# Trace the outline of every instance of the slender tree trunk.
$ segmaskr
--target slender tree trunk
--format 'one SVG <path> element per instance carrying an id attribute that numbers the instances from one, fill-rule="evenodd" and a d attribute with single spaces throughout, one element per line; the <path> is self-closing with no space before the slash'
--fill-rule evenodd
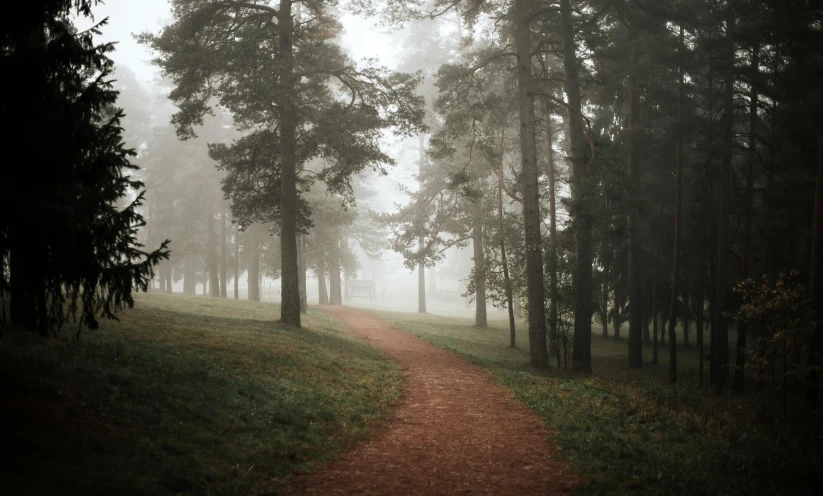
<path id="1" fill-rule="evenodd" d="M 755 43 L 752 52 L 752 63 L 750 93 L 749 134 L 746 190 L 745 197 L 745 215 L 743 237 L 743 249 L 742 278 L 747 279 L 751 275 L 752 251 L 753 211 L 754 181 L 754 169 L 756 158 L 758 106 L 757 76 L 759 72 L 758 68 L 759 62 L 759 44 Z M 738 327 L 736 353 L 736 363 L 733 386 L 736 391 L 743 391 L 745 384 L 745 351 L 747 344 L 747 326 L 745 322 L 739 322 Z"/>
<path id="2" fill-rule="evenodd" d="M 280 152 L 281 174 L 281 267 L 282 276 L 281 319 L 285 323 L 300 327 L 301 323 L 301 303 L 299 277 L 297 240 L 297 228 L 296 149 L 297 113 L 294 100 L 295 87 L 293 41 L 294 21 L 292 15 L 293 0 L 280 0 L 278 31 L 280 83 Z"/>
<path id="3" fill-rule="evenodd" d="M 629 324 L 628 355 L 630 368 L 642 368 L 642 278 L 641 261 L 642 255 L 640 221 L 640 205 L 639 190 L 642 180 L 640 176 L 641 172 L 638 135 L 641 130 L 640 114 L 641 110 L 640 91 L 637 70 L 637 55 L 633 47 L 630 74 L 631 95 L 630 124 L 631 148 L 629 160 L 629 171 L 631 187 L 631 211 L 629 215 L 629 234 L 630 238 L 629 257 Z"/>
<path id="4" fill-rule="evenodd" d="M 669 380 L 673 385 L 677 380 L 677 351 L 675 327 L 678 303 L 677 298 L 677 290 L 679 282 L 679 267 L 682 212 L 682 173 L 683 166 L 682 162 L 683 136 L 683 107 L 685 103 L 684 88 L 684 79 L 682 53 L 684 42 L 684 29 L 681 23 L 679 30 L 679 51 L 680 61 L 678 69 L 679 73 L 679 86 L 677 134 L 678 138 L 676 156 L 676 177 L 674 250 L 673 255 L 672 283 L 669 313 L 668 331 L 669 337 Z"/>
<path id="5" fill-rule="evenodd" d="M 570 0 L 560 0 L 561 20 L 561 31 L 563 47 L 563 60 L 569 116 L 569 130 L 570 144 L 572 208 L 571 213 L 574 221 L 576 241 L 576 262 L 574 275 L 575 297 L 575 313 L 572 362 L 573 369 L 591 372 L 591 310 L 592 262 L 593 258 L 591 217 L 589 206 L 594 189 L 590 186 L 588 167 L 585 160 L 585 137 L 583 133 L 583 124 L 578 66 L 572 21 L 572 9 Z"/>
<path id="6" fill-rule="evenodd" d="M 260 281 L 258 240 L 257 225 L 247 227 L 249 249 L 248 250 L 248 301 L 260 301 Z"/>
<path id="7" fill-rule="evenodd" d="M 318 291 L 319 305 L 325 305 L 329 304 L 329 297 L 327 291 L 325 276 L 325 261 L 324 257 L 321 252 L 318 257 L 317 277 L 318 283 Z"/>
<path id="8" fill-rule="evenodd" d="M 474 257 L 475 307 L 476 305 L 475 322 L 475 327 L 484 328 L 488 328 L 486 301 L 486 283 L 485 262 L 483 248 L 483 221 L 480 213 L 477 212 L 473 221 L 472 234 Z"/>
<path id="9" fill-rule="evenodd" d="M 332 258 L 330 269 L 330 304 L 335 305 L 342 305 L 342 285 L 341 276 L 340 259 L 338 255 L 339 251 L 339 243 L 335 241 L 334 243 L 335 247 L 334 254 Z"/>
<path id="10" fill-rule="evenodd" d="M 306 279 L 306 272 L 303 255 L 305 250 L 305 240 L 303 235 L 299 235 L 297 239 L 298 257 L 297 256 L 298 268 L 298 277 L 300 300 L 300 310 L 303 314 L 307 313 L 307 302 Z"/>
<path id="11" fill-rule="evenodd" d="M 691 325 L 691 321 L 688 317 L 683 319 L 682 323 L 683 325 L 683 343 L 684 347 L 690 347 L 690 337 Z"/>
<path id="12" fill-rule="evenodd" d="M 154 241 L 153 231 L 154 217 L 154 201 L 149 200 L 147 207 L 148 215 L 146 219 L 146 240 L 145 245 L 150 247 L 155 246 Z M 154 276 L 149 281 L 146 290 L 147 294 L 153 292 L 154 286 Z"/>
<path id="13" fill-rule="evenodd" d="M 220 297 L 227 298 L 228 255 L 227 252 L 228 244 L 227 240 L 228 236 L 227 225 L 227 215 L 228 217 L 225 206 L 222 211 L 221 246 L 220 282 Z"/>
<path id="14" fill-rule="evenodd" d="M 498 172 L 498 217 L 500 233 L 500 238 L 501 258 L 503 267 L 505 291 L 509 321 L 510 339 L 510 347 L 516 348 L 516 334 L 513 297 L 512 292 L 512 284 L 510 278 L 506 250 L 505 237 L 503 234 L 505 226 L 504 222 L 502 197 L 503 193 L 503 133 L 498 138 L 498 150 L 500 154 Z"/>
<path id="15" fill-rule="evenodd" d="M 424 314 L 427 312 L 426 305 L 425 271 L 425 264 L 421 261 L 418 266 L 418 313 Z M 425 137 L 422 133 L 418 135 L 418 148 L 419 170 L 418 168 L 419 177 L 422 177 L 422 171 L 425 160 Z M 418 237 L 418 248 L 422 256 L 424 241 L 422 237 Z"/>
<path id="16" fill-rule="evenodd" d="M 418 266 L 418 313 L 424 314 L 427 313 L 426 305 L 425 270 L 425 266 L 422 262 Z M 423 239 L 419 237 L 418 244 L 421 251 L 423 246 Z"/>
<path id="17" fill-rule="evenodd" d="M 653 348 L 651 363 L 656 365 L 658 362 L 658 316 L 659 312 L 658 305 L 658 292 L 657 287 L 659 267 L 659 262 L 661 247 L 661 235 L 658 230 L 655 254 L 653 277 L 652 302 L 653 334 L 653 338 L 652 342 Z"/>
<path id="18" fill-rule="evenodd" d="M 240 268 L 239 261 L 239 227 L 235 227 L 235 235 L 234 246 L 235 250 L 234 267 L 234 299 L 239 299 L 239 272 Z"/>
<path id="19" fill-rule="evenodd" d="M 699 357 L 699 365 L 698 386 L 703 387 L 704 367 L 704 311 L 705 285 L 706 255 L 706 248 L 701 249 L 701 265 L 699 293 L 697 311 L 697 345 Z M 702 245 L 706 247 L 706 236 L 704 231 L 703 241 Z"/>
<path id="20" fill-rule="evenodd" d="M 817 367 L 820 362 L 820 356 L 823 349 L 823 311 L 819 310 L 823 308 L 823 129 L 819 136 L 815 197 L 812 232 L 812 241 L 809 292 L 811 299 L 811 307 L 817 310 L 815 317 L 816 325 L 810 340 L 808 360 L 809 369 L 807 381 L 807 389 L 806 396 L 809 403 L 816 408 L 819 401 L 820 375 Z"/>
<path id="21" fill-rule="evenodd" d="M 207 261 L 209 276 L 209 282 L 210 296 L 215 297 L 220 297 L 220 285 L 218 269 L 218 265 L 217 242 L 215 228 L 215 217 L 213 195 L 210 191 L 206 199 L 207 204 L 206 209 L 208 234 L 207 239 L 208 244 L 207 251 Z"/>
<path id="22" fill-rule="evenodd" d="M 196 282 L 195 280 L 193 255 L 189 254 L 185 255 L 183 263 L 184 265 L 184 286 L 183 293 L 187 295 L 194 295 Z"/>
<path id="23" fill-rule="evenodd" d="M 550 301 L 549 316 L 549 354 L 555 356 L 557 367 L 561 366 L 560 348 L 558 326 L 558 307 L 559 297 L 557 267 L 556 190 L 556 178 L 553 157 L 553 132 L 550 112 L 546 114 L 547 127 L 547 168 L 549 187 L 549 207 L 550 211 L 549 252 Z"/>
<path id="24" fill-rule="evenodd" d="M 536 138 L 531 36 L 531 2 L 527 0 L 515 0 L 515 31 L 514 36 L 518 60 L 517 73 L 520 128 L 520 144 L 522 169 L 520 178 L 523 195 L 523 215 L 525 240 L 526 276 L 530 354 L 530 366 L 537 368 L 544 369 L 549 367 L 546 335 L 545 302 L 540 224 L 538 177 L 536 158 Z"/>
<path id="25" fill-rule="evenodd" d="M 768 200 L 765 207 L 764 224 L 763 229 L 764 235 L 762 270 L 761 273 L 764 285 L 769 284 L 768 269 L 770 257 L 770 218 Z M 763 365 L 760 365 L 757 370 L 756 390 L 761 391 L 765 386 L 763 378 L 766 370 Z M 766 343 L 765 339 L 761 339 L 758 348 L 759 358 L 763 358 L 766 352 Z M 761 318 L 760 325 L 761 336 L 764 338 L 767 331 L 764 318 Z"/>
<path id="26" fill-rule="evenodd" d="M 621 329 L 623 321 L 621 313 L 622 309 L 622 303 L 623 295 L 621 290 L 616 286 L 614 290 L 615 297 L 613 322 L 614 330 L 613 335 L 614 339 L 621 339 Z"/>
<path id="27" fill-rule="evenodd" d="M 609 277 L 607 265 L 604 263 L 602 283 L 601 309 L 602 321 L 602 337 L 607 338 L 608 336 L 608 308 L 609 286 Z"/>
<path id="28" fill-rule="evenodd" d="M 735 41 L 734 37 L 735 25 L 734 0 L 729 0 L 726 19 L 726 55 L 723 128 L 723 146 L 718 207 L 718 232 L 715 293 L 715 304 L 712 328 L 712 336 L 713 354 L 711 362 L 713 379 L 716 393 L 720 394 L 725 387 L 728 374 L 728 324 L 724 315 L 727 310 L 728 258 L 729 205 L 731 194 L 731 174 L 733 141 L 734 81 Z"/>

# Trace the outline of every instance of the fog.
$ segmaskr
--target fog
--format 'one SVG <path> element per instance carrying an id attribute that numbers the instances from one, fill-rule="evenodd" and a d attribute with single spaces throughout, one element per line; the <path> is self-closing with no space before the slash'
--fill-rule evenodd
<path id="1" fill-rule="evenodd" d="M 167 170 L 184 166 L 154 152 L 160 147 L 181 146 L 178 155 L 187 153 L 204 163 L 203 172 L 214 177 L 208 186 L 213 189 L 223 174 L 208 169 L 216 164 L 204 154 L 208 141 L 202 137 L 177 144 L 165 143 L 155 134 L 173 132 L 168 123 L 176 109 L 167 96 L 174 85 L 151 60 L 157 55 L 136 40 L 139 33 L 157 33 L 172 20 L 168 0 L 147 0 L 143 1 L 111 0 L 94 9 L 94 21 L 81 16 L 75 18 L 79 29 L 87 29 L 106 19 L 98 41 L 116 43 L 116 50 L 110 55 L 116 64 L 116 86 L 121 92 L 119 103 L 126 113 L 125 127 L 129 145 L 139 152 L 137 164 L 150 171 L 160 167 Z M 415 21 L 412 26 L 396 28 L 348 12 L 340 16 L 342 30 L 337 41 L 353 60 L 373 59 L 378 64 L 396 70 L 405 64 L 404 70 L 422 70 L 425 80 L 419 91 L 426 92 L 426 105 L 430 114 L 436 91 L 432 86 L 439 65 L 455 56 L 458 36 L 465 33 L 455 18 Z M 418 311 L 418 272 L 404 267 L 402 255 L 383 245 L 378 253 L 368 254 L 353 240 L 349 240 L 358 270 L 344 273 L 344 304 L 404 311 Z M 369 193 L 357 199 L 357 210 L 389 214 L 411 201 L 407 192 L 419 189 L 417 177 L 422 157 L 419 136 L 399 139 L 384 133 L 382 143 L 389 156 L 397 162 L 384 174 L 366 172 L 354 179 L 355 186 L 364 186 Z M 426 268 L 427 312 L 445 315 L 467 316 L 474 313 L 474 294 L 466 294 L 472 267 L 472 245 L 447 248 L 436 264 Z M 174 254 L 189 251 L 185 245 L 192 241 L 178 237 L 172 240 L 172 263 L 170 283 L 154 278 L 152 290 L 209 294 L 206 270 L 196 270 L 196 284 L 187 286 L 184 281 L 185 261 Z M 421 29 L 439 33 L 441 43 L 449 52 L 410 61 L 406 49 L 412 31 Z M 262 301 L 280 302 L 282 284 L 273 266 L 271 273 L 261 269 L 259 297 Z M 160 221 L 153 217 L 151 181 L 148 177 L 148 207 L 143 210 L 148 225 L 143 234 L 146 243 L 155 240 Z M 249 299 L 249 275 L 244 247 L 238 249 L 240 277 L 237 286 L 237 298 Z M 320 304 L 318 278 L 310 270 L 305 281 L 308 304 Z M 374 287 L 369 298 L 347 287 L 350 280 L 372 280 Z M 232 131 L 230 115 L 224 115 L 217 125 L 224 127 L 221 137 L 225 140 L 240 136 L 243 132 Z M 505 308 L 493 308 L 489 301 L 490 318 L 505 318 Z M 229 267 L 227 284 L 229 296 L 233 296 L 234 277 Z M 232 233 L 229 227 L 228 244 L 237 243 L 243 233 Z M 181 235 L 191 236 L 197 222 L 193 219 Z M 199 253 L 200 264 L 207 264 L 205 253 Z M 138 128 L 143 132 L 136 136 L 128 130 Z M 179 216 L 183 206 L 173 205 Z M 276 236 L 268 241 L 276 242 Z"/>

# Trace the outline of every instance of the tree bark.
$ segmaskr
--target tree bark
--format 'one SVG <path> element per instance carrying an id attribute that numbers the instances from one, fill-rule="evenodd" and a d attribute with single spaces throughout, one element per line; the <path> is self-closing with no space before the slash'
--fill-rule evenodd
<path id="1" fill-rule="evenodd" d="M 292 15 L 293 0 L 280 0 L 278 38 L 281 76 L 279 97 L 280 117 L 281 202 L 281 270 L 282 274 L 281 309 L 281 321 L 299 327 L 301 323 L 301 305 L 297 243 L 297 200 L 296 177 L 296 138 L 297 116 L 294 97 L 295 87 L 293 41 L 294 21 Z"/>
<path id="2" fill-rule="evenodd" d="M 222 211 L 221 244 L 220 282 L 220 297 L 227 298 L 228 255 L 227 250 L 228 244 L 227 239 L 228 235 L 227 226 L 227 214 L 225 206 Z"/>
<path id="3" fill-rule="evenodd" d="M 811 307 L 817 310 L 815 316 L 816 325 L 814 329 L 810 340 L 808 360 L 809 370 L 807 380 L 807 386 L 806 397 L 811 406 L 817 408 L 819 400 L 820 375 L 817 369 L 823 349 L 823 301 L 823 129 L 819 136 L 815 196 L 812 231 L 812 241 L 809 292 L 811 299 Z"/>
<path id="4" fill-rule="evenodd" d="M 676 175 L 676 182 L 674 236 L 673 262 L 671 296 L 670 300 L 668 330 L 669 340 L 669 370 L 668 374 L 669 382 L 673 384 L 677 382 L 677 349 L 675 328 L 678 304 L 677 297 L 677 291 L 679 280 L 679 266 L 682 212 L 682 173 L 683 166 L 682 162 L 683 136 L 683 107 L 685 102 L 684 93 L 684 82 L 682 52 L 684 41 L 684 29 L 681 23 L 679 30 L 679 52 L 680 62 L 678 67 L 679 79 L 679 95 L 678 99 L 677 128 Z"/>
<path id="5" fill-rule="evenodd" d="M 239 299 L 239 272 L 240 268 L 239 261 L 239 228 L 236 227 L 235 230 L 234 244 L 235 252 L 235 256 L 234 263 L 235 261 L 234 272 L 234 299 Z"/>
<path id="6" fill-rule="evenodd" d="M 301 313 L 306 314 L 307 312 L 306 272 L 306 270 L 304 262 L 305 240 L 303 235 L 299 235 L 297 239 L 298 255 L 297 259 L 298 267 L 298 277 L 300 300 L 300 309 Z"/>
<path id="7" fill-rule="evenodd" d="M 488 328 L 486 301 L 486 283 L 485 262 L 483 248 L 483 220 L 480 212 L 477 212 L 473 220 L 472 235 L 474 258 L 475 308 L 476 306 L 475 320 L 475 327 L 484 328 Z"/>
<path id="8" fill-rule="evenodd" d="M 500 233 L 500 238 L 501 258 L 503 267 L 505 291 L 507 302 L 507 307 L 509 320 L 510 340 L 510 348 L 516 348 L 516 334 L 514 310 L 514 304 L 512 290 L 512 283 L 510 278 L 506 250 L 505 238 L 503 235 L 505 225 L 504 222 L 502 197 L 503 193 L 503 132 L 498 139 L 498 150 L 500 154 L 498 168 L 498 218 Z"/>
<path id="9" fill-rule="evenodd" d="M 576 262 L 574 275 L 575 297 L 575 313 L 572 364 L 574 369 L 591 372 L 591 310 L 592 262 L 593 258 L 591 216 L 589 205 L 593 192 L 590 186 L 588 167 L 585 160 L 585 138 L 583 134 L 583 118 L 581 107 L 580 82 L 572 22 L 571 0 L 560 0 L 561 20 L 561 32 L 563 48 L 563 60 L 569 116 L 570 157 L 571 165 L 572 216 L 574 220 L 576 243 Z"/>
<path id="10" fill-rule="evenodd" d="M 549 232 L 549 273 L 550 281 L 549 294 L 550 298 L 549 319 L 549 354 L 555 356 L 557 367 L 561 366 L 560 348 L 558 326 L 558 305 L 559 297 L 557 267 L 557 243 L 556 214 L 556 181 L 553 158 L 553 133 L 550 113 L 547 113 L 546 119 L 547 125 L 547 169 L 549 188 L 550 225 Z"/>
<path id="11" fill-rule="evenodd" d="M 210 192 L 206 197 L 207 207 L 206 205 L 207 225 L 208 232 L 207 239 L 208 244 L 207 251 L 207 261 L 209 276 L 209 294 L 213 297 L 220 297 L 220 285 L 218 269 L 218 265 L 217 242 L 215 230 L 215 218 L 213 194 Z"/>
<path id="12" fill-rule="evenodd" d="M 340 261 L 339 256 L 336 255 L 339 251 L 339 244 L 335 241 L 335 248 L 330 267 L 330 296 L 329 301 L 331 305 L 342 305 L 342 291 Z"/>
<path id="13" fill-rule="evenodd" d="M 698 386 L 703 387 L 704 365 L 704 315 L 705 283 L 706 255 L 706 248 L 701 249 L 701 265 L 699 293 L 697 311 L 697 345 L 699 357 L 699 365 Z M 704 231 L 703 244 L 704 248 L 706 244 L 706 236 Z"/>
<path id="14" fill-rule="evenodd" d="M 187 254 L 184 258 L 183 262 L 184 268 L 184 284 L 183 293 L 187 295 L 195 295 L 195 284 L 196 284 L 194 272 L 194 266 L 193 255 Z"/>
<path id="15" fill-rule="evenodd" d="M 425 265 L 421 262 L 418 266 L 418 313 L 424 314 L 427 313 L 426 302 L 425 273 Z M 422 238 L 418 238 L 418 248 L 422 251 L 424 243 Z"/>
<path id="16" fill-rule="evenodd" d="M 530 2 L 526 0 L 516 0 L 514 4 L 515 10 L 515 41 L 518 60 L 517 70 L 521 159 L 522 164 L 521 181 L 525 241 L 526 247 L 526 274 L 529 322 L 530 364 L 534 368 L 544 369 L 549 367 L 546 339 L 545 304 L 540 224 L 538 178 L 536 159 L 536 143 L 534 105 L 534 84 L 532 70 L 532 53 L 530 24 L 531 18 Z"/>
<path id="17" fill-rule="evenodd" d="M 716 394 L 720 394 L 725 387 L 728 374 L 728 324 L 724 314 L 727 309 L 726 297 L 728 281 L 728 257 L 729 205 L 731 193 L 731 173 L 733 142 L 734 81 L 735 41 L 734 37 L 735 25 L 734 0 L 729 0 L 726 15 L 726 55 L 723 127 L 723 146 L 718 207 L 718 225 L 715 291 L 712 331 L 712 346 L 713 350 L 711 363 L 713 380 Z"/>
<path id="18" fill-rule="evenodd" d="M 640 205 L 639 192 L 641 181 L 639 143 L 638 134 L 641 130 L 640 115 L 640 91 L 638 79 L 637 55 L 633 47 L 630 74 L 631 95 L 630 124 L 631 149 L 629 160 L 629 171 L 631 187 L 631 209 L 628 222 L 630 239 L 629 254 L 629 329 L 628 350 L 629 366 L 633 368 L 642 368 L 642 281 L 641 258 Z"/>
<path id="19" fill-rule="evenodd" d="M 757 80 L 759 60 L 759 44 L 755 43 L 752 49 L 752 65 L 751 69 L 748 150 L 746 190 L 744 207 L 745 213 L 743 236 L 743 250 L 742 279 L 746 279 L 751 276 L 752 254 L 753 208 L 754 184 L 754 168 L 756 159 L 758 106 L 758 99 Z M 733 388 L 738 391 L 743 391 L 745 384 L 745 355 L 744 351 L 747 345 L 747 324 L 739 321 L 738 326 L 736 353 L 736 364 L 733 384 Z"/>
<path id="20" fill-rule="evenodd" d="M 317 275 L 318 285 L 318 291 L 319 305 L 325 305 L 329 304 L 329 297 L 327 291 L 325 276 L 325 261 L 324 257 L 321 252 L 318 257 Z"/>
<path id="21" fill-rule="evenodd" d="M 248 301 L 260 301 L 260 288 L 259 284 L 260 278 L 258 240 L 257 226 L 253 225 L 247 228 L 249 249 L 248 250 L 248 272 L 247 276 L 248 284 Z"/>
<path id="22" fill-rule="evenodd" d="M 653 348 L 651 363 L 656 365 L 658 362 L 658 316 L 659 312 L 658 305 L 658 295 L 657 286 L 659 267 L 659 262 L 661 247 L 661 235 L 658 230 L 655 254 L 653 277 L 652 302 L 653 334 L 652 344 Z"/>

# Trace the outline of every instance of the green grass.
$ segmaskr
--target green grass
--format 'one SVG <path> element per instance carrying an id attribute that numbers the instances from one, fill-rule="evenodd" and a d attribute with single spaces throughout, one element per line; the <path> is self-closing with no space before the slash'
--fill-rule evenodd
<path id="1" fill-rule="evenodd" d="M 627 341 L 593 336 L 592 347 L 594 374 L 585 376 L 553 367 L 550 372 L 538 372 L 528 367 L 528 346 L 526 332 L 520 327 L 516 349 L 508 348 L 508 323 L 494 323 L 489 330 L 476 329 L 469 320 L 400 313 L 374 312 L 396 327 L 465 357 L 482 366 L 501 383 L 511 389 L 515 397 L 539 413 L 547 424 L 561 448 L 561 454 L 585 479 L 582 494 L 816 494 L 820 467 L 823 462 L 823 432 L 819 415 L 798 435 L 766 427 L 757 420 L 758 404 L 751 396 L 729 395 L 719 398 L 696 388 L 696 366 L 699 356 L 694 349 L 679 348 L 680 383 L 676 388 L 667 384 L 668 348 L 660 351 L 660 365 L 647 365 L 640 371 L 628 368 Z M 646 362 L 651 355 L 650 346 L 643 349 Z"/>
<path id="2" fill-rule="evenodd" d="M 296 471 L 308 470 L 366 436 L 371 423 L 384 416 L 399 396 L 401 381 L 399 370 L 384 356 L 345 330 L 337 320 L 322 312 L 309 311 L 300 330 L 276 322 L 280 308 L 274 305 L 199 297 L 139 295 L 135 309 L 120 313 L 121 322 L 103 321 L 98 331 L 84 332 L 78 342 L 68 336 L 44 340 L 27 333 L 6 333 L 0 344 L 0 395 L 0 437 L 4 461 L 0 473 L 4 494 L 273 494 L 284 489 L 284 479 Z"/>

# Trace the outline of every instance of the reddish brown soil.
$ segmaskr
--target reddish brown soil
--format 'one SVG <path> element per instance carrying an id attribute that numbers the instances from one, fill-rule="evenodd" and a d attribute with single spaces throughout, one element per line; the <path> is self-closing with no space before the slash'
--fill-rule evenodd
<path id="1" fill-rule="evenodd" d="M 328 311 L 337 317 L 355 333 L 386 353 L 402 367 L 405 384 L 402 397 L 384 427 L 377 429 L 371 439 L 358 444 L 351 452 L 317 472 L 296 477 L 289 488 L 293 494 L 446 495 L 459 494 L 530 495 L 572 494 L 581 480 L 556 458 L 557 451 L 543 422 L 534 412 L 512 398 L 511 392 L 494 380 L 479 367 L 449 352 L 393 328 L 374 316 L 347 307 L 329 307 Z"/>

